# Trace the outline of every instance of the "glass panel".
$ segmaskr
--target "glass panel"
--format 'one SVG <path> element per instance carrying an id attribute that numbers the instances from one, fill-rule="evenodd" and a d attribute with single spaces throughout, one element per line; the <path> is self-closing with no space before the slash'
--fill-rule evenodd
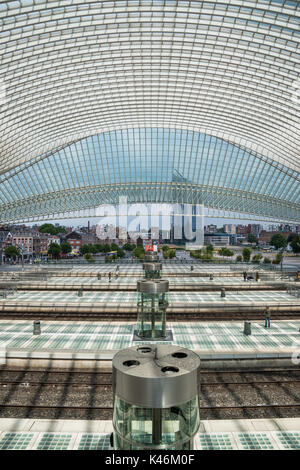
<path id="1" fill-rule="evenodd" d="M 161 338 L 166 336 L 166 308 L 168 305 L 168 293 L 152 294 L 138 293 L 138 312 L 137 327 L 139 336 L 145 338 Z"/>
<path id="2" fill-rule="evenodd" d="M 167 449 L 186 450 L 190 448 L 190 441 L 197 431 L 200 423 L 199 406 L 198 396 L 184 404 L 164 409 L 140 408 L 134 405 L 127 403 L 116 396 L 114 406 L 114 415 L 113 422 L 115 430 L 114 437 L 114 448 L 117 449 L 133 450 L 159 446 Z"/>

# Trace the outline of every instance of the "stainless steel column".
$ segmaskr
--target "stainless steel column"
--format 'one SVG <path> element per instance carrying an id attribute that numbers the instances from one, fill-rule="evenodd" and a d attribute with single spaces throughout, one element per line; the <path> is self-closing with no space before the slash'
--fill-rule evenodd
<path id="1" fill-rule="evenodd" d="M 166 335 L 166 308 L 168 304 L 167 300 L 167 294 L 169 287 L 169 282 L 165 280 L 158 280 L 141 280 L 137 281 L 137 290 L 139 295 L 138 304 L 138 335 L 142 338 L 155 339 L 164 338 Z M 150 333 L 150 326 L 151 328 L 151 336 Z"/>
<path id="2" fill-rule="evenodd" d="M 172 345 L 152 345 L 147 346 L 133 347 L 118 352 L 113 359 L 113 378 L 114 412 L 113 420 L 114 432 L 114 446 L 115 450 L 168 449 L 187 450 L 193 448 L 193 439 L 198 430 L 200 424 L 199 405 L 200 369 L 200 359 L 198 355 L 188 349 Z"/>

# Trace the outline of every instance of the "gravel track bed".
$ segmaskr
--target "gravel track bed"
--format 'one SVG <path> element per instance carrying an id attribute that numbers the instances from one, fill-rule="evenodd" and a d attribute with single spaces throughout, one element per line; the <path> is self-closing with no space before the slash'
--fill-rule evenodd
<path id="1" fill-rule="evenodd" d="M 97 374 L 92 372 L 87 374 L 72 371 L 61 373 L 59 371 L 49 370 L 37 372 L 30 370 L 26 371 L 0 370 L 0 418 L 8 417 L 25 418 L 86 419 L 112 419 L 112 410 L 99 410 L 85 409 L 81 410 L 67 409 L 35 409 L 31 406 L 81 407 L 112 407 L 111 374 Z M 290 371 L 272 371 L 242 372 L 215 372 L 203 373 L 201 377 L 202 388 L 201 386 L 200 407 L 214 407 L 257 406 L 253 409 L 200 410 L 202 419 L 271 418 L 276 417 L 295 417 L 300 416 L 300 408 L 261 408 L 262 405 L 277 405 L 300 404 L 300 384 L 291 380 L 300 380 L 300 370 Z M 256 382 L 256 381 L 267 383 L 253 383 L 246 386 L 238 383 L 230 384 L 225 382 Z M 24 408 L 5 408 L 9 405 L 24 405 Z M 23 382 L 20 384 L 5 384 L 5 380 L 10 381 Z M 271 384 L 267 382 L 272 380 L 281 381 L 277 384 Z M 83 385 L 72 386 L 72 382 L 79 383 Z M 94 386 L 101 383 L 105 385 L 100 387 Z M 208 385 L 218 381 L 218 385 Z M 58 382 L 53 385 L 46 382 Z M 30 384 L 31 380 L 36 384 Z"/>

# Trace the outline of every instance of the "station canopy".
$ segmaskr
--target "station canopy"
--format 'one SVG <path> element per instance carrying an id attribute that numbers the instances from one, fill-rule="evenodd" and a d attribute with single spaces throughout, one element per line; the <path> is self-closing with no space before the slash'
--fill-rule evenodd
<path id="1" fill-rule="evenodd" d="M 78 210 L 90 210 L 104 203 L 118 203 L 120 195 L 127 196 L 129 202 L 203 203 L 206 208 L 264 218 L 300 223 L 300 49 L 300 2 L 288 0 L 225 0 L 221 1 L 145 0 L 92 1 L 84 0 L 8 0 L 0 3 L 0 222 L 15 222 L 54 218 L 62 213 L 66 218 Z"/>

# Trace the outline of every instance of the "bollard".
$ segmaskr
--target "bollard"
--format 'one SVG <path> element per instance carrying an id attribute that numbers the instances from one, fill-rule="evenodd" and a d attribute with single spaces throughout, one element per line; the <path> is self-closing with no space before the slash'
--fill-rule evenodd
<path id="1" fill-rule="evenodd" d="M 166 336 L 166 309 L 168 305 L 168 299 L 169 281 L 163 280 L 139 280 L 137 283 L 138 299 L 137 308 L 138 312 L 137 321 L 137 335 L 142 338 L 147 338 L 153 340 L 167 337 Z"/>
<path id="2" fill-rule="evenodd" d="M 192 450 L 194 438 L 200 426 L 199 401 L 200 357 L 192 351 L 173 345 L 151 345 L 147 346 L 133 347 L 119 351 L 113 358 L 113 398 L 114 404 L 113 423 L 114 433 L 112 441 L 115 450 Z"/>
<path id="3" fill-rule="evenodd" d="M 225 290 L 225 288 L 221 288 L 221 296 L 222 298 L 226 297 Z"/>
<path id="4" fill-rule="evenodd" d="M 251 335 L 251 322 L 249 321 L 245 321 L 244 324 L 244 335 Z"/>
<path id="5" fill-rule="evenodd" d="M 34 321 L 33 324 L 33 335 L 40 335 L 41 333 L 40 321 Z"/>

